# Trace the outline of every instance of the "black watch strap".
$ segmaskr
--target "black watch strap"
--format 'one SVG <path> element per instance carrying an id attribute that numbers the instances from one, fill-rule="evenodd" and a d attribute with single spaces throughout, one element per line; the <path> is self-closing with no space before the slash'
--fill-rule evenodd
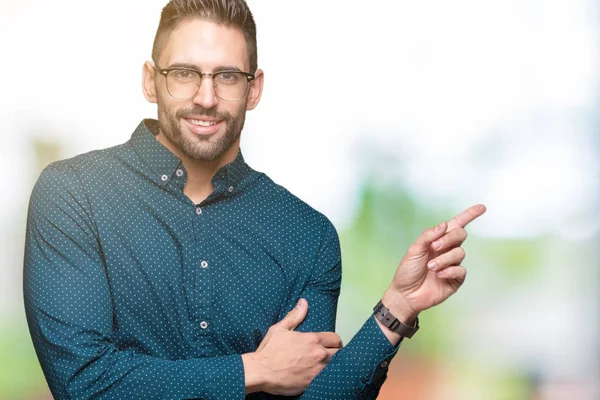
<path id="1" fill-rule="evenodd" d="M 383 325 L 387 327 L 391 330 L 406 338 L 410 338 L 418 331 L 419 327 L 418 322 L 418 317 L 415 321 L 414 326 L 408 326 L 404 324 L 393 315 L 388 308 L 384 306 L 381 300 L 380 300 L 373 310 L 375 316 Z"/>

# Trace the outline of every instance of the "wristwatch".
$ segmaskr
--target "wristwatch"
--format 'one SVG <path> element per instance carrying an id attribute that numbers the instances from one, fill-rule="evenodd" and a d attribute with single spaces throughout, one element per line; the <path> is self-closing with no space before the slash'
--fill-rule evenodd
<path id="1" fill-rule="evenodd" d="M 374 315 L 383 325 L 387 327 L 391 330 L 406 338 L 410 338 L 418 331 L 419 327 L 418 322 L 418 318 L 414 321 L 414 326 L 408 326 L 404 324 L 393 315 L 388 308 L 384 306 L 381 299 L 374 308 Z"/>

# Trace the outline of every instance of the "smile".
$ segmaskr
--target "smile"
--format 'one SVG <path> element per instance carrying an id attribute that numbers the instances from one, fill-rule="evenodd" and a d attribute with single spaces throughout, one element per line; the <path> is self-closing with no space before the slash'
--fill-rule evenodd
<path id="1" fill-rule="evenodd" d="M 191 124 L 200 126 L 207 127 L 216 125 L 219 121 L 206 121 L 191 119 L 185 119 Z"/>
<path id="2" fill-rule="evenodd" d="M 195 134 L 204 136 L 205 135 L 211 135 L 217 133 L 225 121 L 221 120 L 201 119 L 192 118 L 183 118 L 183 119 L 191 131 Z"/>

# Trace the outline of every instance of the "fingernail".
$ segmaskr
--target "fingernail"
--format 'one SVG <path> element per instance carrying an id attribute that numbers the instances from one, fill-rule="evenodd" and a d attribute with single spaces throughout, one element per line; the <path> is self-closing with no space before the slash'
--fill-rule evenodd
<path id="1" fill-rule="evenodd" d="M 303 299 L 299 299 L 295 307 L 296 308 L 300 307 L 301 303 Z"/>
<path id="2" fill-rule="evenodd" d="M 442 229 L 443 223 L 442 221 L 435 229 L 435 231 L 439 233 Z"/>
<path id="3" fill-rule="evenodd" d="M 442 246 L 442 242 L 440 241 L 435 241 L 432 245 L 435 250 L 439 250 Z"/>
<path id="4" fill-rule="evenodd" d="M 430 270 L 434 271 L 437 266 L 437 263 L 434 261 L 430 261 L 427 265 Z"/>

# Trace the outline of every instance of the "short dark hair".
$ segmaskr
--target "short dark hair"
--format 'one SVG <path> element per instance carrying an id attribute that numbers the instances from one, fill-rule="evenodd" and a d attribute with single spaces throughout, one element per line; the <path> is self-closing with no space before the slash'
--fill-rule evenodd
<path id="1" fill-rule="evenodd" d="M 243 34 L 246 41 L 250 65 L 250 73 L 256 72 L 257 66 L 256 26 L 251 11 L 244 0 L 171 0 L 162 10 L 160 21 L 153 44 L 152 55 L 153 60 L 157 62 L 161 51 L 166 44 L 170 35 L 177 27 L 180 22 L 192 19 L 200 19 L 212 22 L 216 24 L 239 29 Z"/>

